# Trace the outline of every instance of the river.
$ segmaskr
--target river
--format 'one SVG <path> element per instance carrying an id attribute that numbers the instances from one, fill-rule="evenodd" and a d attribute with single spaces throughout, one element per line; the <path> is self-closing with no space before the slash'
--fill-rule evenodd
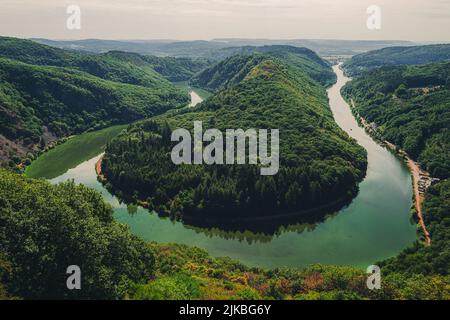
<path id="1" fill-rule="evenodd" d="M 219 230 L 201 230 L 162 218 L 140 207 L 123 205 L 97 181 L 94 166 L 100 155 L 82 163 L 50 181 L 56 183 L 70 179 L 100 191 L 114 209 L 115 218 L 120 222 L 128 225 L 132 233 L 146 240 L 164 243 L 180 243 L 205 249 L 214 256 L 228 256 L 250 266 L 273 267 L 302 267 L 314 263 L 357 266 L 362 268 L 397 254 L 416 240 L 416 227 L 411 222 L 410 210 L 412 203 L 411 175 L 404 163 L 388 151 L 375 143 L 356 122 L 349 107 L 340 95 L 340 90 L 348 80 L 336 65 L 337 83 L 328 90 L 331 108 L 339 126 L 358 141 L 368 152 L 368 175 L 360 185 L 360 191 L 351 204 L 337 213 L 329 216 L 321 223 L 313 225 L 296 225 L 282 228 L 274 235 L 254 234 L 250 232 L 238 233 L 231 233 Z"/>

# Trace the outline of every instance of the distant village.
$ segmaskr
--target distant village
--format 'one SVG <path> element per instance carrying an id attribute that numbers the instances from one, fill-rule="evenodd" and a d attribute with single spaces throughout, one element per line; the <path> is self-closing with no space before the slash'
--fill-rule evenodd
<path id="1" fill-rule="evenodd" d="M 424 195 L 427 189 L 434 183 L 439 181 L 441 179 L 431 177 L 429 173 L 422 170 L 420 172 L 420 177 L 418 183 L 419 194 Z"/>

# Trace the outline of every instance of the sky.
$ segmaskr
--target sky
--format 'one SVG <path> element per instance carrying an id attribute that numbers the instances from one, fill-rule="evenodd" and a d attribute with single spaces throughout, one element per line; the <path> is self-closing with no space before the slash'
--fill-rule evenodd
<path id="1" fill-rule="evenodd" d="M 55 39 L 83 39 L 90 38 L 113 39 L 169 39 L 186 40 L 224 38 L 306 39 L 391 40 L 434 41 L 450 42 L 450 0 L 0 0 L 0 35 L 25 38 L 36 37 Z M 69 16 L 66 11 L 69 5 L 78 5 L 81 11 L 80 29 L 68 30 L 66 22 Z M 379 30 L 370 30 L 366 23 L 369 16 L 366 9 L 373 4 L 381 8 L 381 24 Z"/>

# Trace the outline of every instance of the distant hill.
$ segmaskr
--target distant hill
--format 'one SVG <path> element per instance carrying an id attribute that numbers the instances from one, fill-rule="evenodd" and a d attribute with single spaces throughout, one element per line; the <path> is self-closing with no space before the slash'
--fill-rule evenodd
<path id="1" fill-rule="evenodd" d="M 324 39 L 301 39 L 281 40 L 259 39 L 216 39 L 213 41 L 218 41 L 226 43 L 230 46 L 254 46 L 277 45 L 284 45 L 307 48 L 316 52 L 321 56 L 334 55 L 353 55 L 368 51 L 375 50 L 387 47 L 398 46 L 411 46 L 415 43 L 408 41 L 389 41 L 367 40 L 346 40 Z"/>
<path id="2" fill-rule="evenodd" d="M 354 56 L 348 61 L 343 66 L 348 74 L 355 77 L 365 71 L 386 66 L 423 64 L 441 61 L 446 61 L 450 60 L 450 44 L 438 44 L 436 45 L 417 46 L 407 47 L 393 47 L 372 51 Z"/>
<path id="3" fill-rule="evenodd" d="M 46 65 L 68 67 L 76 68 L 101 78 L 114 81 L 140 85 L 148 87 L 154 87 L 171 86 L 167 80 L 174 81 L 186 81 L 194 74 L 209 65 L 208 61 L 199 59 L 179 58 L 171 58 L 144 56 L 135 53 L 115 51 L 98 54 L 86 52 L 64 50 L 41 44 L 33 41 L 14 38 L 0 37 L 0 57 L 13 59 L 27 63 L 39 65 Z"/>
<path id="4" fill-rule="evenodd" d="M 200 40 L 198 41 L 150 40 L 135 41 L 131 40 L 125 41 L 110 40 L 92 39 L 69 41 L 59 41 L 43 39 L 32 39 L 33 41 L 55 47 L 66 49 L 99 53 L 104 53 L 110 51 L 120 51 L 133 52 L 145 55 L 184 57 L 210 57 L 215 50 L 230 46 L 221 42 L 205 41 Z"/>
<path id="5" fill-rule="evenodd" d="M 134 40 L 120 41 L 93 39 L 70 41 L 58 41 L 43 39 L 33 39 L 34 41 L 52 46 L 66 49 L 88 51 L 99 53 L 115 50 L 122 51 L 126 51 L 159 56 L 190 57 L 199 57 L 214 58 L 221 49 L 232 47 L 255 46 L 287 45 L 298 47 L 304 47 L 314 51 L 322 55 L 351 55 L 392 46 L 405 46 L 414 45 L 414 43 L 406 41 L 382 41 L 338 40 L 304 39 L 281 40 L 265 39 L 230 39 L 214 39 L 210 41 L 205 41 L 201 40 L 193 41 L 160 40 L 142 40 L 138 41 Z"/>
<path id="6" fill-rule="evenodd" d="M 289 46 L 268 46 L 258 47 L 248 46 L 246 47 L 234 47 L 221 50 L 218 53 L 224 60 L 194 76 L 190 81 L 194 86 L 201 87 L 213 91 L 236 83 L 240 81 L 250 69 L 262 59 L 264 59 L 261 54 L 272 56 L 280 59 L 287 63 L 292 67 L 307 72 L 310 77 L 324 85 L 329 85 L 335 82 L 336 76 L 329 67 L 328 63 L 323 60 L 314 52 L 306 48 L 301 48 Z M 251 59 L 245 58 L 249 55 L 254 55 Z M 260 57 L 254 54 L 260 54 Z"/>

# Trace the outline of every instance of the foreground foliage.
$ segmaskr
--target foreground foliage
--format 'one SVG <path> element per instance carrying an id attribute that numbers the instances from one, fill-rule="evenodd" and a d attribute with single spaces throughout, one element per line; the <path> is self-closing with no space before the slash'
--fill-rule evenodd
<path id="1" fill-rule="evenodd" d="M 439 251 L 447 248 L 432 248 L 432 253 L 423 255 L 429 248 L 419 249 L 418 253 L 410 259 L 400 256 L 398 261 L 389 261 L 382 266 L 382 290 L 368 291 L 366 284 L 367 274 L 362 270 L 354 267 L 314 265 L 301 270 L 291 269 L 275 269 L 269 270 L 248 267 L 229 258 L 213 258 L 206 251 L 181 245 L 148 244 L 131 235 L 126 227 L 114 222 L 111 208 L 104 203 L 100 194 L 83 186 L 76 186 L 71 182 L 53 186 L 44 181 L 32 179 L 0 170 L 0 299 L 35 298 L 94 299 L 118 299 L 123 298 L 144 300 L 149 299 L 277 299 L 318 300 L 344 299 L 450 299 L 450 277 L 445 269 L 439 269 Z M 69 291 L 66 287 L 66 267 L 73 264 L 80 265 L 82 272 L 82 290 Z M 436 215 L 448 213 L 448 185 L 445 193 L 440 194 L 425 210 L 440 206 L 440 201 L 447 200 L 447 208 L 436 210 Z M 437 268 L 426 268 L 432 263 Z"/>
<path id="2" fill-rule="evenodd" d="M 27 178 L 0 169 L 0 284 L 0 297 L 5 289 L 12 295 L 24 298 L 83 298 L 114 299 L 123 298 L 130 288 L 137 282 L 147 281 L 152 276 L 154 260 L 152 249 L 144 242 L 131 234 L 126 227 L 114 221 L 111 207 L 104 202 L 100 194 L 84 186 L 76 186 L 71 181 L 54 187 L 47 182 Z M 66 286 L 66 268 L 71 265 L 78 265 L 82 271 L 82 290 L 68 290 Z"/>
<path id="3" fill-rule="evenodd" d="M 275 299 L 321 300 L 380 299 L 450 299 L 450 276 L 413 274 L 394 272 L 382 272 L 382 290 L 368 290 L 366 285 L 367 275 L 363 270 L 353 267 L 314 265 L 301 270 L 289 269 L 281 269 L 265 270 L 258 268 L 250 268 L 228 258 L 214 258 L 210 256 L 203 250 L 180 245 L 153 245 L 156 255 L 156 279 L 146 284 L 137 285 L 131 292 L 130 297 L 134 299 L 230 299 L 234 300 Z"/>

